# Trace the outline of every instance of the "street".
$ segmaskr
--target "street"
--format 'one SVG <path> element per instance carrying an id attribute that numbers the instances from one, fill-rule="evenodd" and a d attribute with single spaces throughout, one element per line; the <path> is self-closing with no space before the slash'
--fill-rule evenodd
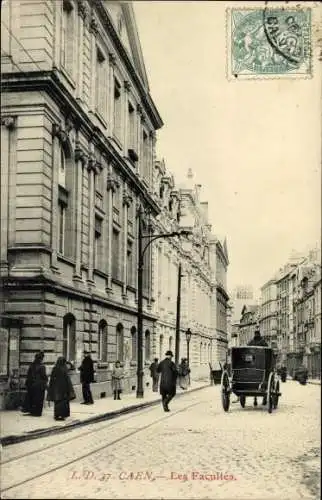
<path id="1" fill-rule="evenodd" d="M 319 498 L 320 400 L 320 385 L 302 386 L 295 382 L 289 381 L 281 386 L 282 396 L 277 410 L 270 415 L 261 405 L 254 409 L 251 398 L 246 403 L 245 410 L 238 404 L 232 404 L 228 413 L 222 411 L 219 386 L 213 386 L 174 400 L 170 404 L 171 413 L 165 414 L 159 406 L 130 415 L 126 415 L 111 422 L 95 424 L 60 435 L 53 436 L 3 448 L 1 471 L 2 498 L 71 498 L 170 499 L 174 498 L 245 499 L 249 498 L 288 499 L 308 498 L 315 499 Z"/>

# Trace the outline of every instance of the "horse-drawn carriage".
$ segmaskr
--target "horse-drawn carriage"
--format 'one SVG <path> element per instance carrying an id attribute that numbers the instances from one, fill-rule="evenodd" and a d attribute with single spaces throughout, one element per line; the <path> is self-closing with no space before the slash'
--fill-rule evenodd
<path id="1" fill-rule="evenodd" d="M 238 397 L 241 405 L 244 409 L 246 402 L 246 397 L 254 397 L 257 403 L 257 397 L 263 397 L 266 401 L 269 413 L 278 406 L 278 400 L 281 395 L 280 390 L 280 382 L 275 367 L 275 358 L 273 350 L 269 347 L 255 346 L 248 346 L 246 347 L 234 347 L 231 351 L 231 378 L 227 370 L 223 370 L 221 380 L 221 390 L 222 404 L 224 411 L 228 412 L 230 404 L 230 396 L 232 392 Z"/>

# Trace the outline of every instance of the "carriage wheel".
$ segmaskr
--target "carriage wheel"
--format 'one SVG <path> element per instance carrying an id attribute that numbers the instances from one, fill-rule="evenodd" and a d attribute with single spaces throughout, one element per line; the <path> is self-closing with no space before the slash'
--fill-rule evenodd
<path id="1" fill-rule="evenodd" d="M 271 413 L 272 413 L 275 388 L 274 387 L 274 375 L 272 371 L 269 376 L 268 383 L 267 398 L 268 408 L 268 412 Z"/>
<path id="2" fill-rule="evenodd" d="M 240 404 L 243 409 L 245 406 L 246 401 L 246 397 L 244 395 L 240 395 L 239 400 L 240 398 Z"/>
<path id="3" fill-rule="evenodd" d="M 221 391 L 222 405 L 225 412 L 229 411 L 230 401 L 230 386 L 229 379 L 227 371 L 222 372 L 221 385 Z"/>
<path id="4" fill-rule="evenodd" d="M 279 395 L 280 390 L 280 386 L 279 379 L 276 383 L 275 387 L 275 391 L 273 401 L 273 409 L 276 409 L 278 407 Z"/>

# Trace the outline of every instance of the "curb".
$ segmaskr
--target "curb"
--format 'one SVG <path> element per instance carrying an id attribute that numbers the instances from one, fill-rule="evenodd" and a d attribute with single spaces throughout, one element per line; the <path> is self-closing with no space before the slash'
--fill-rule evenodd
<path id="1" fill-rule="evenodd" d="M 106 420 L 110 420 L 122 415 L 129 413 L 133 413 L 140 410 L 160 404 L 161 398 L 156 400 L 134 405 L 120 409 L 97 415 L 81 421 L 79 420 L 74 421 L 62 427 L 53 427 L 32 431 L 25 434 L 15 435 L 11 435 L 0 438 L 0 443 L 3 447 L 27 441 L 56 434 L 67 432 L 73 429 L 85 426 L 93 423 L 97 423 Z M 180 397 L 209 387 L 209 384 L 193 389 L 189 391 L 177 394 L 176 397 Z"/>

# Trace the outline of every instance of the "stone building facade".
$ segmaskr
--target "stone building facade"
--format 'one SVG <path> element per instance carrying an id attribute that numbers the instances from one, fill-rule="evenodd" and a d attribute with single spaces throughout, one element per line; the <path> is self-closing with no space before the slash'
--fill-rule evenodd
<path id="1" fill-rule="evenodd" d="M 259 324 L 260 309 L 258 305 L 245 305 L 242 311 L 241 317 L 238 329 L 238 346 L 245 346 L 253 339 L 255 331 Z"/>
<path id="2" fill-rule="evenodd" d="M 173 177 L 166 169 L 164 161 L 156 162 L 157 178 L 155 189 L 159 192 L 162 203 L 162 211 L 155 221 L 155 234 L 165 234 L 184 229 L 191 232 L 191 237 L 159 239 L 153 246 L 153 262 L 155 300 L 153 310 L 158 317 L 154 348 L 155 357 L 162 358 L 167 349 L 175 350 L 177 308 L 179 275 L 181 264 L 180 311 L 180 349 L 179 358 L 187 356 L 186 331 L 189 327 L 192 333 L 189 360 L 194 377 L 209 375 L 209 363 L 214 364 L 225 361 L 227 349 L 227 320 L 228 298 L 226 290 L 226 278 L 228 263 L 227 247 L 225 242 L 220 242 L 212 232 L 207 213 L 208 203 L 200 201 L 200 186 L 194 183 L 192 172 L 188 173 L 187 182 L 176 188 Z"/>
<path id="3" fill-rule="evenodd" d="M 260 321 L 259 320 L 261 334 L 264 338 L 268 345 L 275 349 L 277 348 L 277 288 L 275 280 L 271 280 L 265 283 L 261 289 Z"/>
<path id="4" fill-rule="evenodd" d="M 154 177 L 155 133 L 163 124 L 150 95 L 132 7 L 129 3 L 80 0 L 40 0 L 36 2 L 16 0 L 2 5 L 3 20 L 1 66 L 3 86 L 1 128 L 1 170 L 3 191 L 1 198 L 1 262 L 2 324 L 3 342 L 8 352 L 10 343 L 19 351 L 20 376 L 21 381 L 36 351 L 42 348 L 49 369 L 62 353 L 78 367 L 84 350 L 89 350 L 96 363 L 97 381 L 95 395 L 109 393 L 112 362 L 119 358 L 126 369 L 126 390 L 132 390 L 136 383 L 136 312 L 137 210 L 140 205 L 154 217 L 160 210 L 159 198 L 153 194 Z M 151 258 L 147 254 L 144 282 L 144 328 L 146 365 L 150 360 L 156 317 L 152 310 Z M 15 317 L 22 321 L 19 343 L 8 341 L 13 330 Z M 7 365 L 7 371 L 18 368 L 15 364 Z M 80 375 L 76 372 L 73 381 L 77 383 Z"/>

